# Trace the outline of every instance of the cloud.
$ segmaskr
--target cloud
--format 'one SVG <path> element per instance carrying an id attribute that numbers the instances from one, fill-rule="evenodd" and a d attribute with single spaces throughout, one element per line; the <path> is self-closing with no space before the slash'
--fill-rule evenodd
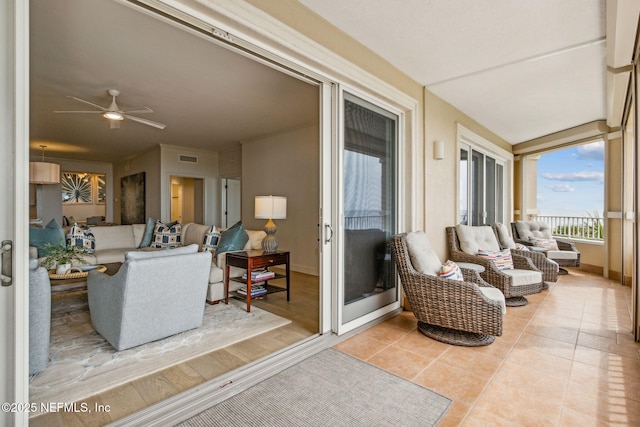
<path id="1" fill-rule="evenodd" d="M 575 188 L 568 184 L 553 184 L 551 185 L 547 185 L 546 189 L 547 188 L 554 192 L 574 192 Z"/>
<path id="2" fill-rule="evenodd" d="M 557 174 L 553 173 L 546 173 L 542 174 L 543 177 L 550 180 L 559 181 L 577 182 L 580 181 L 596 181 L 602 183 L 604 182 L 604 172 L 588 171 L 580 171 L 582 172 L 565 173 L 561 173 Z"/>
<path id="3" fill-rule="evenodd" d="M 592 143 L 588 144 L 577 147 L 577 151 L 578 159 L 591 159 L 600 161 L 604 161 L 604 141 L 599 141 Z"/>

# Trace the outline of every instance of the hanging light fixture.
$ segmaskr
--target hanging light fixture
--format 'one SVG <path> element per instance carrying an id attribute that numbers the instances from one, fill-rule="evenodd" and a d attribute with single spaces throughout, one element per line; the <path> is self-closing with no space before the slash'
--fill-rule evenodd
<path id="1" fill-rule="evenodd" d="M 45 151 L 46 145 L 40 145 L 42 152 L 42 162 L 30 162 L 29 177 L 30 177 L 29 182 L 35 184 L 56 184 L 60 183 L 60 165 L 58 164 L 45 162 Z"/>

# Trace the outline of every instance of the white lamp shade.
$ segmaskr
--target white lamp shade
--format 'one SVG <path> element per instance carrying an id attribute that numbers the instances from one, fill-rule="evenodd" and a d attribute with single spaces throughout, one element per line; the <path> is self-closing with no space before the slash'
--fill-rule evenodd
<path id="1" fill-rule="evenodd" d="M 287 198 L 283 196 L 255 196 L 255 219 L 286 219 L 286 214 Z"/>
<path id="2" fill-rule="evenodd" d="M 59 164 L 44 162 L 30 162 L 29 176 L 30 178 L 28 182 L 36 184 L 56 184 L 60 183 L 60 166 Z"/>

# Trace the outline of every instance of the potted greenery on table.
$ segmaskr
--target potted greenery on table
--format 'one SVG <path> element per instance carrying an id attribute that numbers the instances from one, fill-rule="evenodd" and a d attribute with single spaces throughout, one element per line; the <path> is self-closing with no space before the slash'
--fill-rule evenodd
<path id="1" fill-rule="evenodd" d="M 87 264 L 82 255 L 89 253 L 88 249 L 80 246 L 55 245 L 47 244 L 43 247 L 46 254 L 47 254 L 42 263 L 42 266 L 48 269 L 56 268 L 56 274 L 66 274 L 71 268 L 73 261 L 77 261 L 83 264 Z"/>

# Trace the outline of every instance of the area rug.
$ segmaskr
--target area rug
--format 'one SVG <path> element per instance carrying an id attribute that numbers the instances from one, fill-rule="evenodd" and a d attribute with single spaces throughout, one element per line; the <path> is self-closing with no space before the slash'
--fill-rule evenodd
<path id="1" fill-rule="evenodd" d="M 314 426 L 360 426 L 364 427 L 381 426 L 436 426 L 452 403 L 450 399 L 421 386 L 403 379 L 334 349 L 327 349 L 212 407 L 179 425 L 183 427 L 199 427 L 220 426 L 228 427 L 253 426 L 290 427 L 303 425 Z"/>
<path id="2" fill-rule="evenodd" d="M 288 324 L 292 322 L 254 306 L 249 314 L 244 303 L 233 300 L 228 304 L 206 305 L 203 325 L 199 328 L 184 332 L 161 340 L 118 352 L 91 327 L 86 292 L 52 301 L 52 314 L 50 360 L 46 370 L 32 377 L 30 384 L 30 401 L 38 404 L 42 402 L 73 402 L 185 361 Z"/>

